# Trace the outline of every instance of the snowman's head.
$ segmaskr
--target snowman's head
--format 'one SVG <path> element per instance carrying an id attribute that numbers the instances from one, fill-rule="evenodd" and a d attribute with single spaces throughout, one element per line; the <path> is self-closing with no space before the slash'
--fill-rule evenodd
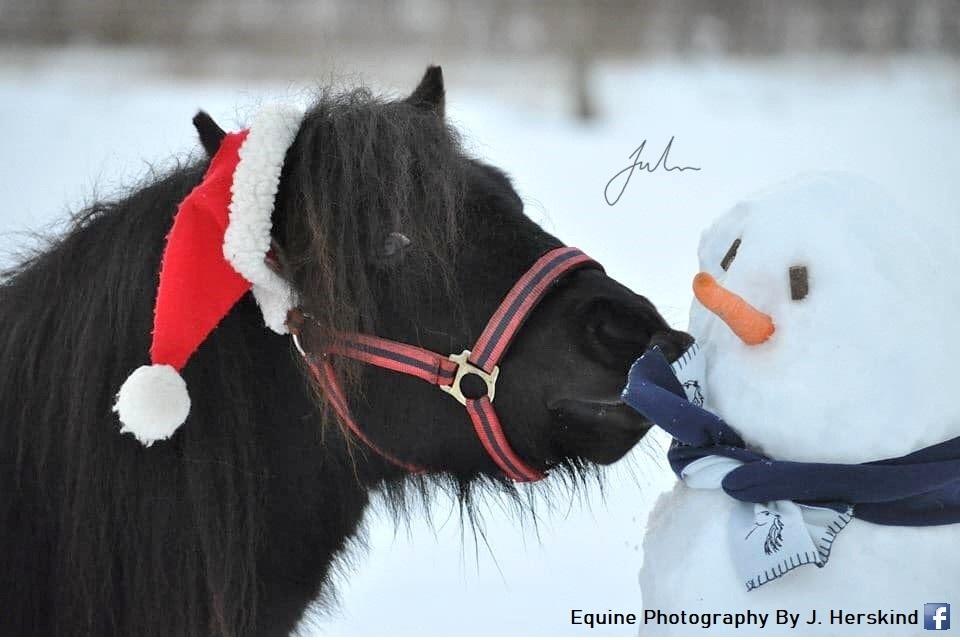
<path id="1" fill-rule="evenodd" d="M 703 346 L 706 360 L 707 400 L 712 409 L 738 430 L 749 444 L 779 459 L 828 462 L 858 462 L 900 455 L 960 435 L 960 399 L 955 382 L 960 348 L 952 330 L 960 315 L 960 282 L 957 278 L 957 223 L 938 225 L 898 210 L 877 186 L 851 175 L 833 174 L 800 178 L 735 207 L 702 235 L 699 254 L 701 272 L 696 279 L 690 329 Z"/>

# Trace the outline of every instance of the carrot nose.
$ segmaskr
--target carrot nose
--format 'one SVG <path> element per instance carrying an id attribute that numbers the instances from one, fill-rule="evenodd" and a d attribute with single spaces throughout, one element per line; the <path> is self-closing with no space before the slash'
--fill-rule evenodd
<path id="1" fill-rule="evenodd" d="M 708 309 L 721 318 L 741 340 L 748 345 L 758 345 L 768 340 L 775 330 L 772 318 L 768 315 L 759 311 L 738 295 L 723 287 L 709 273 L 701 272 L 694 277 L 693 288 L 696 298 Z"/>

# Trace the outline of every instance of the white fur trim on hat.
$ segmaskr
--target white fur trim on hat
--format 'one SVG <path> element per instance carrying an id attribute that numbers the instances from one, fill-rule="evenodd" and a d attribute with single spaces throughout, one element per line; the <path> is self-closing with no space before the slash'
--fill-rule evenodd
<path id="1" fill-rule="evenodd" d="M 291 286 L 264 262 L 271 245 L 272 215 L 286 152 L 297 135 L 304 113 L 296 108 L 285 106 L 269 106 L 261 110 L 254 118 L 246 138 L 239 150 L 239 162 L 234 172 L 228 223 L 223 242 L 223 255 L 234 269 L 251 283 L 253 294 L 261 309 L 266 326 L 280 334 L 287 333 L 286 323 L 287 311 L 297 305 L 297 297 Z"/>
<path id="2" fill-rule="evenodd" d="M 175 368 L 169 365 L 145 365 L 139 367 L 128 377 L 119 390 L 113 410 L 117 413 L 122 426 L 121 433 L 131 433 L 144 445 L 149 447 L 157 440 L 167 439 L 184 423 L 189 413 L 191 403 L 185 382 Z"/>

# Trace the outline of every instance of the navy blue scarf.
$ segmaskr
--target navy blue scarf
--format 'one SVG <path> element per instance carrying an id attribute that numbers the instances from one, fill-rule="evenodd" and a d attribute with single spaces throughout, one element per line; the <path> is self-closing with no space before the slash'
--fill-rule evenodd
<path id="1" fill-rule="evenodd" d="M 905 456 L 860 464 L 826 464 L 774 460 L 748 449 L 739 434 L 719 417 L 688 401 L 681 384 L 660 350 L 655 347 L 645 353 L 631 368 L 622 400 L 675 437 L 667 458 L 677 475 L 691 462 L 710 455 L 726 456 L 745 463 L 729 473 L 722 481 L 722 490 L 738 500 L 755 503 L 785 500 L 816 506 L 830 506 L 841 510 L 852 504 L 855 517 L 879 524 L 916 526 L 960 523 L 960 437 L 916 451 Z"/>

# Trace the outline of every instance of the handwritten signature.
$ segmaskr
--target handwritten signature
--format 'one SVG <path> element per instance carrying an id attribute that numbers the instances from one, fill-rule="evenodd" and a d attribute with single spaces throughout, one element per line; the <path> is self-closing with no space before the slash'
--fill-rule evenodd
<path id="1" fill-rule="evenodd" d="M 609 207 L 617 204 L 623 195 L 635 170 L 640 169 L 652 173 L 661 168 L 666 171 L 700 171 L 701 167 L 687 166 L 669 166 L 669 156 L 674 140 L 672 136 L 655 164 L 651 164 L 640 157 L 647 143 L 646 138 L 630 155 L 632 163 L 615 174 L 608 182 L 604 190 L 604 197 Z M 622 183 L 614 198 L 609 197 L 611 190 L 622 177 Z"/>

